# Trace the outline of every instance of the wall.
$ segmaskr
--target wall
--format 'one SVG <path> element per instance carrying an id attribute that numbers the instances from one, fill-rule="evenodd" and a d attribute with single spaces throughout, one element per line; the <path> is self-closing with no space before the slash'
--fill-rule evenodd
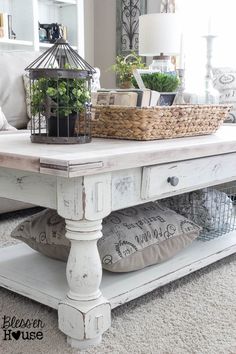
<path id="1" fill-rule="evenodd" d="M 147 13 L 155 13 L 159 12 L 161 0 L 147 0 Z"/>
<path id="2" fill-rule="evenodd" d="M 116 55 L 116 0 L 94 0 L 94 65 L 101 69 L 101 83 L 102 87 L 110 88 L 115 87 L 115 74 L 111 71 L 107 71 L 114 63 Z"/>
<path id="3" fill-rule="evenodd" d="M 115 74 L 113 72 L 108 70 L 115 61 L 116 53 L 116 0 L 94 0 L 94 65 L 101 69 L 101 83 L 102 87 L 107 88 L 111 88 L 116 86 Z M 147 0 L 147 13 L 154 13 L 159 11 L 160 5 L 161 0 Z"/>
<path id="4" fill-rule="evenodd" d="M 84 47 L 85 59 L 90 65 L 94 66 L 94 38 L 95 31 L 94 30 L 94 1 L 97 1 L 95 0 L 88 0 L 84 1 L 84 28 L 85 38 Z"/>

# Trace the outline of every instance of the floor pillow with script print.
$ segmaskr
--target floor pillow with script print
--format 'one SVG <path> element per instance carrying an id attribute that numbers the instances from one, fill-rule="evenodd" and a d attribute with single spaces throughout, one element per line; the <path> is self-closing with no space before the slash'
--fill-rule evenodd
<path id="1" fill-rule="evenodd" d="M 113 272 L 125 272 L 134 271 L 155 264 L 160 263 L 172 257 L 181 250 L 190 244 L 194 239 L 198 237 L 201 230 L 199 226 L 182 216 L 158 203 L 152 202 L 114 212 L 104 219 L 103 226 L 103 236 L 98 242 L 98 246 L 103 268 Z"/>
<path id="2" fill-rule="evenodd" d="M 153 264 L 162 262 L 173 256 L 179 251 L 191 243 L 199 234 L 201 228 L 184 217 L 171 210 L 156 203 L 147 203 L 141 205 L 113 212 L 103 220 L 103 236 L 98 242 L 98 248 L 102 263 L 103 268 L 115 272 L 125 272 L 137 270 Z M 56 210 L 45 209 L 24 221 L 13 230 L 11 236 L 24 242 L 35 250 L 49 257 L 61 260 L 66 261 L 68 257 L 70 248 L 70 242 L 65 236 L 65 220 L 57 214 Z"/>
<path id="3" fill-rule="evenodd" d="M 57 211 L 49 209 L 46 209 L 42 211 L 31 216 L 22 222 L 12 231 L 11 236 L 12 237 L 19 240 L 24 242 L 30 247 L 35 250 L 43 254 L 48 257 L 66 261 L 68 257 L 70 249 L 70 242 L 65 236 L 65 220 L 57 214 Z"/>

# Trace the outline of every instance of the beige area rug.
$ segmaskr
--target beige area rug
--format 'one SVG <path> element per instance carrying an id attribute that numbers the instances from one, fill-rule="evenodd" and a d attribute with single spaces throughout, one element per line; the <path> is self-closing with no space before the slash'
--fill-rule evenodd
<path id="1" fill-rule="evenodd" d="M 128 353 L 143 354 L 236 354 L 236 256 L 231 256 L 208 267 L 154 291 L 151 293 L 122 306 L 112 311 L 112 327 L 104 334 L 102 344 L 96 347 L 79 353 L 96 354 L 124 354 Z M 47 307 L 7 290 L 0 288 L 0 326 L 2 326 L 2 317 L 5 315 L 22 319 L 40 319 L 45 324 L 42 340 L 20 340 L 3 341 L 3 329 L 0 327 L 0 354 L 73 354 L 79 352 L 67 346 L 65 336 L 57 329 L 57 312 Z M 8 237 L 14 226 L 28 214 L 33 213 L 28 211 L 4 216 L 0 216 L 0 247 L 7 246 L 13 242 Z"/>

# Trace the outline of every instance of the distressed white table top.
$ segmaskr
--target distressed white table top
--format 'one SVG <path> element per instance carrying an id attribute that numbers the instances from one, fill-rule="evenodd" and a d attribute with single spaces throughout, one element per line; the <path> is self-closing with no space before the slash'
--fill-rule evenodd
<path id="1" fill-rule="evenodd" d="M 170 162 L 234 152 L 236 151 L 236 126 L 222 126 L 215 134 L 200 136 L 183 138 L 148 141 L 137 141 L 110 139 L 93 139 L 91 143 L 71 145 L 52 145 L 31 143 L 30 138 L 30 133 L 18 131 L 17 133 L 0 134 L 0 167 L 4 167 L 13 168 L 25 171 L 38 172 L 49 174 L 57 174 L 57 171 L 62 171 L 62 174 L 69 177 L 117 170 Z M 68 172 L 73 171 L 73 175 Z"/>

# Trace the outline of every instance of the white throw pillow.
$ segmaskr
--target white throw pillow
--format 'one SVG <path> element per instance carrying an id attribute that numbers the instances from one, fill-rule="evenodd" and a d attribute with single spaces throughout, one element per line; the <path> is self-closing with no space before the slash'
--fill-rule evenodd
<path id="1" fill-rule="evenodd" d="M 0 131 L 12 131 L 17 130 L 17 129 L 10 125 L 7 120 L 3 112 L 2 111 L 1 106 L 0 108 Z"/>
<path id="2" fill-rule="evenodd" d="M 199 234 L 201 228 L 194 223 L 184 217 L 179 215 L 173 211 L 156 203 L 148 203 L 114 212 L 103 220 L 103 237 L 98 240 L 98 248 L 102 263 L 103 268 L 115 272 L 126 272 L 141 269 L 150 265 L 162 262 L 170 258 L 192 242 Z M 34 249 L 50 257 L 66 261 L 68 257 L 70 246 L 69 240 L 65 238 L 65 221 L 53 210 L 45 210 L 32 216 L 15 228 L 12 233 L 11 236 L 24 242 Z"/>
<path id="3" fill-rule="evenodd" d="M 0 105 L 7 118 L 9 123 L 18 129 L 25 128 L 28 122 L 27 114 L 26 112 L 25 95 L 24 88 L 22 80 L 22 75 L 27 65 L 28 65 L 40 54 L 32 51 L 13 51 L 9 52 L 5 51 L 0 51 L 0 66 L 1 70 L 0 81 Z"/>
<path id="4" fill-rule="evenodd" d="M 213 81 L 214 87 L 218 90 L 220 94 L 219 101 L 220 104 L 231 104 L 232 108 L 227 119 L 226 118 L 225 122 L 234 123 L 236 123 L 236 67 L 235 69 L 227 67 L 220 67 L 218 68 L 214 68 L 213 71 Z"/>

